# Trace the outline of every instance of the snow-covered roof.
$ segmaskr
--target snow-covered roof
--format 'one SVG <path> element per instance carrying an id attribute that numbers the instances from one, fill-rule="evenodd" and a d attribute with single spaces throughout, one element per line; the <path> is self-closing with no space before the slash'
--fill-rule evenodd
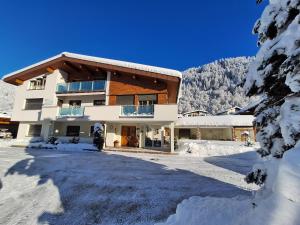
<path id="1" fill-rule="evenodd" d="M 204 110 L 192 110 L 194 111 L 189 111 L 181 114 L 183 115 L 191 113 L 200 112 L 207 113 L 208 115 L 208 112 Z"/>
<path id="2" fill-rule="evenodd" d="M 234 109 L 235 110 L 241 110 L 242 108 L 238 106 L 235 106 L 228 108 L 222 111 L 216 113 L 216 115 L 220 115 L 230 111 Z"/>
<path id="3" fill-rule="evenodd" d="M 185 117 L 179 118 L 176 122 L 175 126 L 178 127 L 224 127 L 245 126 L 253 126 L 254 116 L 250 115 L 221 115 L 219 116 L 203 116 L 189 117 Z"/>
<path id="4" fill-rule="evenodd" d="M 158 67 L 146 65 L 135 63 L 117 60 L 110 59 L 91 56 L 66 52 L 63 52 L 55 56 L 39 62 L 26 67 L 16 71 L 3 76 L 3 79 L 17 74 L 33 68 L 41 65 L 61 57 L 65 57 L 83 60 L 101 63 L 115 66 L 122 67 L 139 70 L 154 73 L 158 73 L 160 74 L 182 78 L 182 76 L 181 72 L 175 70 Z"/>
<path id="5" fill-rule="evenodd" d="M 0 118 L 9 118 L 12 117 L 8 114 L 4 112 L 0 112 Z"/>
<path id="6" fill-rule="evenodd" d="M 259 104 L 266 99 L 266 96 L 262 96 L 257 99 L 251 102 L 247 105 L 237 112 L 235 113 L 238 114 L 243 113 L 248 111 L 256 107 L 257 107 L 258 103 Z"/>

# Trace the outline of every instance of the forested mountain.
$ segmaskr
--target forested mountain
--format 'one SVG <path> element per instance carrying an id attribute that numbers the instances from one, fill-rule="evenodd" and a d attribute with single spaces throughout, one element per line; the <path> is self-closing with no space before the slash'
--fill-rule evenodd
<path id="1" fill-rule="evenodd" d="M 15 86 L 4 82 L 5 81 L 0 80 L 0 113 L 6 112 L 6 113 L 10 114 L 12 110 L 14 101 L 15 91 Z"/>
<path id="2" fill-rule="evenodd" d="M 250 99 L 246 97 L 242 86 L 241 85 L 248 70 L 249 64 L 255 58 L 251 57 L 238 57 L 236 58 L 231 58 L 221 59 L 205 65 L 195 68 L 190 68 L 183 72 L 182 89 L 182 96 L 179 102 L 179 112 L 184 112 L 198 109 L 205 110 L 213 114 L 217 112 L 222 111 L 233 106 L 238 106 L 242 107 L 248 104 Z"/>

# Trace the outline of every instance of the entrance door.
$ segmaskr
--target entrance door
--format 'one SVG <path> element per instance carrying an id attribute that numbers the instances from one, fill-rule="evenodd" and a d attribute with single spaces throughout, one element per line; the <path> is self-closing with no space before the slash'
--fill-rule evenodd
<path id="1" fill-rule="evenodd" d="M 121 146 L 134 147 L 138 147 L 138 140 L 136 136 L 136 127 L 134 126 L 122 126 L 121 133 Z"/>

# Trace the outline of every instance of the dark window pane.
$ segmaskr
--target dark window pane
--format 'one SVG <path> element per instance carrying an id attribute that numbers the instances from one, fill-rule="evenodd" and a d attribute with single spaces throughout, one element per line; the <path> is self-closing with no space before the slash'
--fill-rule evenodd
<path id="1" fill-rule="evenodd" d="M 67 129 L 66 136 L 79 136 L 80 132 L 80 126 L 67 126 Z"/>
<path id="2" fill-rule="evenodd" d="M 39 98 L 35 99 L 26 99 L 25 106 L 25 110 L 32 110 L 41 109 L 43 104 L 43 98 Z"/>
<path id="3" fill-rule="evenodd" d="M 191 130 L 189 129 L 179 129 L 179 139 L 190 139 L 191 137 Z"/>
<path id="4" fill-rule="evenodd" d="M 93 136 L 94 130 L 94 126 L 91 126 L 90 129 L 90 136 Z"/>
<path id="5" fill-rule="evenodd" d="M 105 105 L 105 100 L 94 100 L 94 105 Z"/>
<path id="6" fill-rule="evenodd" d="M 40 136 L 42 127 L 42 125 L 29 125 L 28 136 Z"/>

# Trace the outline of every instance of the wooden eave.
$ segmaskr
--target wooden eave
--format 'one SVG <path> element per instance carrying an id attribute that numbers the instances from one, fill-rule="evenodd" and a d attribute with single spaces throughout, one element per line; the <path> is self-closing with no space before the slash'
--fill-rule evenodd
<path id="1" fill-rule="evenodd" d="M 22 82 L 44 74 L 50 73 L 56 69 L 61 69 L 69 74 L 74 74 L 90 76 L 95 73 L 96 75 L 104 71 L 110 71 L 114 73 L 122 72 L 127 73 L 134 75 L 152 77 L 156 79 L 159 79 L 176 82 L 180 82 L 180 78 L 178 77 L 157 73 L 136 69 L 119 66 L 102 63 L 97 62 L 88 60 L 79 59 L 62 55 L 58 57 L 46 62 L 25 70 L 2 79 L 6 82 L 16 85 L 20 85 Z"/>

